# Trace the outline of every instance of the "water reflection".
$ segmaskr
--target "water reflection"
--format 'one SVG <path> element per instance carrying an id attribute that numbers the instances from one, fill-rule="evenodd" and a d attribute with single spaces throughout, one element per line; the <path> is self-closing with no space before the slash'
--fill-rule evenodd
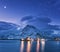
<path id="1" fill-rule="evenodd" d="M 41 52 L 44 52 L 45 44 L 45 40 L 43 39 L 41 39 Z"/>
<path id="2" fill-rule="evenodd" d="M 19 52 L 19 48 L 20 48 L 20 52 L 60 52 L 60 41 L 50 41 L 52 40 L 48 41 L 49 40 L 45 41 L 47 40 L 42 40 L 38 41 L 40 40 L 36 41 L 32 41 L 34 42 L 32 44 L 31 41 L 25 41 L 13 40 L 0 40 L 0 52 Z M 40 42 L 40 43 L 39 44 L 39 42 Z M 17 45 L 18 45 L 18 46 L 17 47 Z M 19 47 L 19 45 L 20 45 L 20 46 Z M 36 45 L 37 45 L 37 46 L 36 47 Z"/>
<path id="3" fill-rule="evenodd" d="M 25 41 L 21 41 L 20 52 L 25 52 L 24 50 L 26 49 L 26 52 L 30 52 L 31 52 L 31 48 L 34 46 L 35 45 L 32 45 L 34 41 L 26 41 L 28 42 Z M 39 40 L 41 39 L 37 39 L 37 42 L 35 43 L 37 43 L 35 47 L 36 48 L 36 52 L 41 52 L 39 51 L 44 52 L 45 44 L 45 40 L 43 39 Z M 40 46 L 41 47 L 41 51 L 40 48 Z M 26 44 L 23 43 L 25 42 Z M 41 46 L 40 45 L 41 42 Z M 25 48 L 25 47 L 26 47 L 27 48 Z M 31 46 L 32 46 L 32 47 L 31 47 Z"/>
<path id="4" fill-rule="evenodd" d="M 57 45 L 59 45 L 59 41 L 57 41 Z"/>
<path id="5" fill-rule="evenodd" d="M 24 48 L 24 41 L 21 41 L 21 43 L 20 52 L 23 52 Z"/>
<path id="6" fill-rule="evenodd" d="M 27 52 L 30 52 L 31 50 L 32 41 L 27 41 Z"/>
<path id="7" fill-rule="evenodd" d="M 40 46 L 40 39 L 38 39 L 37 42 L 36 52 L 39 52 Z"/>

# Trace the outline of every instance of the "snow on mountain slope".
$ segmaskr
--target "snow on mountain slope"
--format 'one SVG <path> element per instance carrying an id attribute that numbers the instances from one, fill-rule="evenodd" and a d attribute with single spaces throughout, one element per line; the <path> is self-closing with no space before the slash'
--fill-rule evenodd
<path id="1" fill-rule="evenodd" d="M 21 29 L 20 26 L 12 23 L 8 23 L 8 22 L 2 22 L 2 21 L 0 21 L 0 39 L 21 39 L 21 38 L 27 38 L 27 37 L 31 37 L 31 38 L 37 38 L 37 37 L 40 37 L 40 38 L 50 38 L 50 37 L 55 37 L 54 35 L 51 35 L 52 32 L 54 31 L 49 31 L 49 30 L 38 30 L 37 28 L 31 25 L 27 25 L 27 26 L 25 26 L 23 29 Z M 56 36 L 58 36 L 56 35 Z"/>
<path id="2" fill-rule="evenodd" d="M 27 25 L 22 31 L 21 35 L 19 35 L 25 38 L 27 37 L 36 38 L 38 36 L 40 36 L 39 32 L 40 34 L 40 32 L 36 27 L 29 25 Z"/>
<path id="3" fill-rule="evenodd" d="M 8 38 L 8 36 L 14 35 L 14 36 L 19 34 L 20 32 L 20 26 L 12 23 L 4 22 L 0 21 L 0 38 Z"/>

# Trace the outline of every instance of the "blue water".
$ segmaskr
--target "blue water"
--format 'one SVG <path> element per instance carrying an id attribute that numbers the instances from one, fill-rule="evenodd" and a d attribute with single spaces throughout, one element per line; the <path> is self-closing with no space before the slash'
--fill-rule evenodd
<path id="1" fill-rule="evenodd" d="M 60 52 L 60 42 L 58 41 L 25 41 L 13 40 L 0 40 L 0 52 Z"/>

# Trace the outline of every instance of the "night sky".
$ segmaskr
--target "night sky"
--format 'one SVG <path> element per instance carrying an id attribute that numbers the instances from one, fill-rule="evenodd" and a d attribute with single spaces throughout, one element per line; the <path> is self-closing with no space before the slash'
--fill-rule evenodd
<path id="1" fill-rule="evenodd" d="M 53 28 L 51 29 L 59 30 L 58 26 L 60 26 L 60 0 L 0 0 L 0 21 L 4 21 L 14 23 L 20 25 L 20 26 L 24 26 L 28 24 L 30 25 L 34 25 L 38 27 L 39 28 L 40 27 L 44 28 L 42 27 L 50 27 L 50 29 Z"/>

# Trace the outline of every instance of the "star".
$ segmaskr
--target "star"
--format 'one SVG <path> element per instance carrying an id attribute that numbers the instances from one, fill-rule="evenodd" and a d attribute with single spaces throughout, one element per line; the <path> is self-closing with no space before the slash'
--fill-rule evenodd
<path id="1" fill-rule="evenodd" d="M 6 6 L 4 6 L 4 9 L 6 9 Z"/>

